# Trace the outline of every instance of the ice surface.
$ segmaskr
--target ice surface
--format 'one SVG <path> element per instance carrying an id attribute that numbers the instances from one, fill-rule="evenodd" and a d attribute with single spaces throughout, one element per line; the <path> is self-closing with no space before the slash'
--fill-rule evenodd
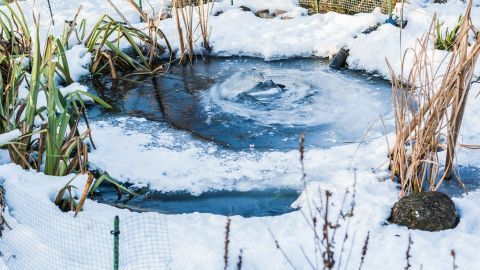
<path id="1" fill-rule="evenodd" d="M 357 134 L 381 115 L 388 115 L 391 109 L 389 89 L 382 85 L 372 86 L 362 80 L 346 75 L 330 71 L 326 68 L 315 68 L 307 70 L 284 68 L 276 69 L 256 69 L 238 72 L 214 86 L 205 94 L 204 99 L 210 114 L 221 113 L 225 112 L 256 121 L 264 125 L 277 125 L 310 126 L 329 125 L 334 129 L 338 129 L 343 136 L 349 133 Z M 285 85 L 285 90 L 278 87 L 273 87 L 269 89 L 258 89 L 258 84 L 266 80 L 271 80 L 278 84 Z M 253 97 L 253 99 L 248 99 L 244 97 Z"/>
<path id="2" fill-rule="evenodd" d="M 360 72 L 330 70 L 326 61 L 319 59 L 296 59 L 271 61 L 267 62 L 252 58 L 233 57 L 231 58 L 208 58 L 206 62 L 197 62 L 190 66 L 171 66 L 167 75 L 155 78 L 131 77 L 127 80 L 114 83 L 107 81 L 93 84 L 99 95 L 116 108 L 114 111 L 101 111 L 100 115 L 127 115 L 137 117 L 144 117 L 150 120 L 170 123 L 175 127 L 188 131 L 202 139 L 210 141 L 235 149 L 254 148 L 258 150 L 273 149 L 297 149 L 299 134 L 308 132 L 306 145 L 320 147 L 329 147 L 347 142 L 358 142 L 372 123 L 370 137 L 380 136 L 386 131 L 379 120 L 381 115 L 386 123 L 387 131 L 392 129 L 391 121 L 390 84 L 386 81 L 371 75 Z"/>

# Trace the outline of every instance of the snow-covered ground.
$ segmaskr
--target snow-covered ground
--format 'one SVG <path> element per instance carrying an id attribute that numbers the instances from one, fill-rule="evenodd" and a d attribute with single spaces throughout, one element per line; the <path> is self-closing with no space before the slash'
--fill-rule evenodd
<path id="1" fill-rule="evenodd" d="M 480 259 L 477 254 L 480 237 L 480 192 L 476 190 L 454 200 L 461 219 L 459 225 L 454 229 L 435 233 L 409 230 L 398 226 L 385 224 L 391 207 L 398 197 L 398 188 L 388 180 L 386 171 L 387 147 L 385 138 L 370 139 L 359 147 L 355 144 L 322 149 L 307 149 L 305 162 L 308 186 L 295 204 L 307 211 L 310 199 L 318 198 L 318 189 L 332 191 L 336 202 L 340 201 L 345 189 L 352 186 L 356 168 L 356 209 L 350 225 L 350 239 L 354 242 L 347 242 L 346 250 L 351 251 L 348 265 L 344 262 L 345 269 L 359 269 L 363 244 L 368 232 L 370 236 L 363 269 L 403 269 L 407 266 L 406 253 L 409 234 L 413 241 L 410 252 L 412 269 L 452 269 L 451 249 L 456 251 L 456 263 L 460 269 L 480 269 Z M 213 55 L 247 55 L 270 59 L 296 57 L 329 57 L 344 46 L 350 48 L 349 67 L 378 73 L 388 79 L 389 74 L 385 58 L 399 71 L 401 50 L 415 46 L 415 40 L 423 35 L 428 28 L 434 13 L 451 28 L 466 6 L 462 1 L 450 1 L 446 4 L 435 4 L 419 1 L 406 5 L 404 11 L 408 24 L 401 34 L 400 49 L 400 30 L 390 25 L 383 25 L 376 31 L 365 36 L 361 31 L 385 20 L 386 16 L 378 12 L 350 16 L 331 13 L 310 16 L 292 0 L 270 0 L 236 1 L 232 7 L 229 0 L 218 3 L 214 11 L 224 11 L 219 16 L 211 17 Z M 234 152 L 220 149 L 213 144 L 198 141 L 183 132 L 139 118 L 123 118 L 92 122 L 93 135 L 99 150 L 91 152 L 91 161 L 117 177 L 128 179 L 138 185 L 148 184 L 155 189 L 172 191 L 185 190 L 198 194 L 212 189 L 239 190 L 262 189 L 270 187 L 285 187 L 303 189 L 298 151 Z M 269 230 L 274 235 L 293 264 L 300 269 L 311 268 L 302 253 L 312 254 L 314 249 L 312 233 L 300 210 L 280 216 L 247 218 L 232 216 L 230 256 L 232 270 L 242 248 L 244 269 L 290 269 L 286 259 L 276 247 Z M 173 269 L 219 269 L 223 267 L 225 216 L 195 213 L 167 216 Z M 10 185 L 15 185 L 39 201 L 49 204 L 56 193 L 71 177 L 57 178 L 23 170 L 8 162 L 8 154 L 1 152 L 0 177 Z M 480 84 L 474 84 L 470 95 L 462 132 L 464 144 L 477 144 L 480 140 L 480 105 L 476 96 L 480 89 Z M 88 200 L 78 217 L 110 223 L 115 215 L 122 216 L 139 215 Z M 81 44 L 67 52 L 76 79 L 87 73 L 88 55 Z M 24 232 L 40 233 L 33 224 L 12 223 L 3 233 L 31 242 L 32 252 L 41 244 Z M 79 17 L 86 18 L 90 27 L 102 11 L 113 13 L 107 2 L 94 0 L 86 3 Z M 284 9 L 292 19 L 262 19 L 239 9 L 240 4 L 254 9 Z M 457 160 L 462 165 L 480 166 L 480 155 L 474 150 L 462 149 Z M 174 19 L 162 20 L 162 28 L 174 46 L 178 47 Z M 76 11 L 72 6 L 65 5 L 61 12 L 55 12 L 55 21 L 59 22 L 72 17 Z M 122 13 L 133 22 L 138 22 L 138 17 L 132 9 L 122 3 Z M 475 25 L 480 26 L 480 6 L 473 9 L 472 19 Z M 7 200 L 12 220 L 16 218 L 14 209 L 21 206 Z M 87 179 L 80 177 L 74 181 L 80 193 Z M 49 29 L 50 33 L 60 33 L 63 26 L 57 24 Z M 5 245 L 0 239 L 0 249 L 6 262 L 13 259 L 2 251 Z M 131 126 L 150 126 L 147 133 Z M 339 209 L 339 203 L 335 203 L 332 209 Z M 42 25 L 46 28 L 49 22 L 45 20 Z M 389 133 L 390 144 L 394 137 Z M 480 76 L 480 67 L 475 73 Z M 58 211 L 58 215 L 69 215 Z"/>

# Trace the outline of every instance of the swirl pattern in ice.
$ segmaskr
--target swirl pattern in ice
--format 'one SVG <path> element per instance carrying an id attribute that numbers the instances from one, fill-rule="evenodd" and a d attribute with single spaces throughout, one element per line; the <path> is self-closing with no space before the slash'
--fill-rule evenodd
<path id="1" fill-rule="evenodd" d="M 370 84 L 358 78 L 331 71 L 325 68 L 317 68 L 308 71 L 288 68 L 282 69 L 252 69 L 245 71 L 238 71 L 222 82 L 215 85 L 204 94 L 203 101 L 208 117 L 212 119 L 222 114 L 229 114 L 233 117 L 238 117 L 255 121 L 259 125 L 305 128 L 321 129 L 324 136 L 329 137 L 332 141 L 357 139 L 368 127 L 369 123 L 390 112 L 389 93 L 388 89 Z"/>

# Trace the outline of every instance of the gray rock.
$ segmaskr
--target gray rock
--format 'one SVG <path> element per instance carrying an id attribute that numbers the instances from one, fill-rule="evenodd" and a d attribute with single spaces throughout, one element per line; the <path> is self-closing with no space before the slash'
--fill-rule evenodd
<path id="1" fill-rule="evenodd" d="M 335 55 L 330 64 L 330 68 L 335 69 L 339 69 L 346 68 L 347 64 L 347 59 L 349 55 L 349 50 L 345 48 L 343 48 Z"/>
<path id="2" fill-rule="evenodd" d="M 267 9 L 262 9 L 264 10 L 259 10 L 255 12 L 255 15 L 258 17 L 267 19 L 274 18 L 274 16 L 270 14 L 269 10 Z"/>
<path id="3" fill-rule="evenodd" d="M 377 29 L 382 25 L 378 23 L 375 26 L 369 27 L 365 30 L 361 32 L 364 34 L 369 34 L 377 30 Z"/>
<path id="4" fill-rule="evenodd" d="M 252 11 L 250 8 L 243 6 L 238 7 L 243 11 L 247 12 Z"/>
<path id="5" fill-rule="evenodd" d="M 454 202 L 444 193 L 433 191 L 428 192 L 416 193 L 402 198 L 393 206 L 389 221 L 396 224 L 408 227 L 410 229 L 417 229 L 427 231 L 439 231 L 454 228 L 458 222 Z"/>
<path id="6" fill-rule="evenodd" d="M 267 89 L 276 88 L 284 89 L 286 86 L 282 84 L 278 84 L 272 81 L 272 80 L 268 80 L 263 82 L 258 82 L 256 86 L 256 88 L 263 89 L 263 90 Z"/>
<path id="7" fill-rule="evenodd" d="M 168 12 L 163 12 L 160 16 L 160 20 L 164 20 L 170 18 L 172 18 L 171 14 Z"/>

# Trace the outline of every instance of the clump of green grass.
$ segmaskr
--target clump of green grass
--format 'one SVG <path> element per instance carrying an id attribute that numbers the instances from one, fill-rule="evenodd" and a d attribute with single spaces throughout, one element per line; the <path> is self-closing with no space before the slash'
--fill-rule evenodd
<path id="1" fill-rule="evenodd" d="M 435 49 L 441 50 L 452 51 L 455 42 L 458 36 L 462 21 L 462 16 L 460 16 L 457 21 L 456 25 L 454 26 L 452 30 L 451 30 L 447 27 L 443 33 L 442 34 L 441 27 L 444 25 L 438 20 L 436 21 L 435 28 L 435 44 L 434 42 Z"/>
<path id="2" fill-rule="evenodd" d="M 134 1 L 128 1 L 139 13 L 142 18 L 147 24 L 145 29 L 140 29 L 131 25 L 125 17 L 114 4 L 110 1 L 109 2 L 123 20 L 123 22 L 117 21 L 107 15 L 102 15 L 85 40 L 85 45 L 89 52 L 93 53 L 93 62 L 91 68 L 93 74 L 104 72 L 108 69 L 113 78 L 116 80 L 118 71 L 126 72 L 143 73 L 155 75 L 162 73 L 164 71 L 162 63 L 160 59 L 168 50 L 172 56 L 172 50 L 166 37 L 159 27 L 160 16 L 157 18 L 150 18 Z M 164 40 L 166 48 L 158 43 L 160 40 Z M 123 46 L 130 48 L 128 53 L 122 49 Z"/>

